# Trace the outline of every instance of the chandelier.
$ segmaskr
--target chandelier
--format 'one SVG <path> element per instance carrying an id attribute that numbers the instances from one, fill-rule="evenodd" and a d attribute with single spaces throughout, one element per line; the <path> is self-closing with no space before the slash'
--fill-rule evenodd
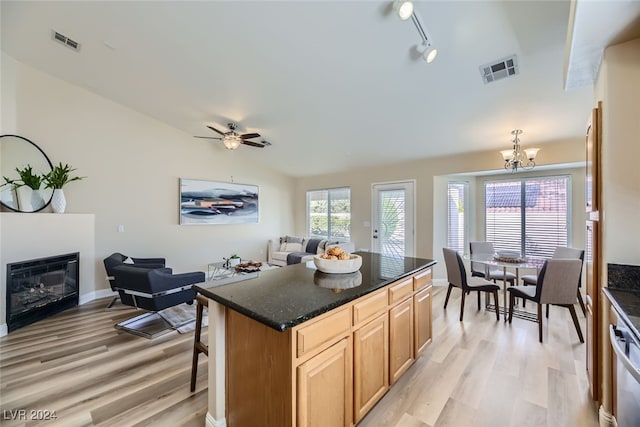
<path id="1" fill-rule="evenodd" d="M 517 128 L 510 133 L 514 135 L 513 144 L 513 150 L 502 150 L 501 153 L 505 162 L 504 167 L 506 169 L 515 172 L 519 169 L 529 170 L 535 167 L 535 158 L 540 148 L 530 148 L 523 151 L 520 145 L 519 135 L 523 133 L 523 131 Z"/>

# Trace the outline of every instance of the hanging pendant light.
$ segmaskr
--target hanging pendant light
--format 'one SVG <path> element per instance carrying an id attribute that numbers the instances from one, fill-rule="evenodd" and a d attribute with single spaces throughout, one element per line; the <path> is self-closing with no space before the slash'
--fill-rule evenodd
<path id="1" fill-rule="evenodd" d="M 513 172 L 517 172 L 518 169 L 529 170 L 534 168 L 536 164 L 535 161 L 539 148 L 530 148 L 523 151 L 521 148 L 520 143 L 519 135 L 523 133 L 519 128 L 510 132 L 514 136 L 513 145 L 513 149 L 509 150 L 502 150 L 501 153 L 505 162 L 504 168 Z"/>

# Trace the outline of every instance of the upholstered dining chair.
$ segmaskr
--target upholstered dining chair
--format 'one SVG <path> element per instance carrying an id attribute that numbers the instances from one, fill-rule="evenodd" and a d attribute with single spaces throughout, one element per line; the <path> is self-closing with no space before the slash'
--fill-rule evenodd
<path id="1" fill-rule="evenodd" d="M 498 280 L 504 281 L 505 275 L 504 271 L 497 268 L 490 268 L 490 266 L 485 264 L 475 262 L 471 262 L 471 272 L 473 277 L 481 277 L 495 282 Z M 484 241 L 479 241 L 477 242 L 470 242 L 470 255 L 486 255 L 491 258 L 495 253 L 493 243 Z M 511 272 L 506 272 L 506 280 L 511 286 L 515 285 L 516 275 Z"/>
<path id="2" fill-rule="evenodd" d="M 573 248 L 560 246 L 555 248 L 554 252 L 551 259 L 579 259 L 584 262 L 584 250 Z M 531 275 L 525 275 L 521 277 L 524 285 L 536 285 L 537 281 L 537 275 L 533 274 Z M 581 276 L 578 284 L 577 299 L 584 315 L 586 316 L 586 308 L 580 291 L 581 283 Z M 546 314 L 548 318 L 548 306 L 547 305 Z"/>
<path id="3" fill-rule="evenodd" d="M 478 311 L 481 307 L 480 296 L 480 292 L 488 292 L 493 293 L 496 310 L 496 319 L 499 320 L 499 313 L 498 296 L 499 286 L 494 283 L 480 277 L 468 277 L 466 271 L 462 258 L 456 251 L 448 248 L 443 248 L 443 250 L 449 285 L 444 305 L 444 309 L 446 309 L 451 291 L 455 287 L 461 289 L 462 293 L 461 297 L 460 316 L 460 321 L 462 321 L 464 312 L 465 296 L 473 291 L 477 291 Z"/>
<path id="4" fill-rule="evenodd" d="M 542 344 L 542 304 L 562 306 L 568 308 L 572 317 L 580 342 L 584 342 L 583 337 L 574 307 L 576 293 L 582 269 L 582 261 L 578 259 L 551 259 L 546 261 L 539 275 L 535 286 L 516 286 L 508 288 L 509 296 L 509 324 L 512 320 L 515 298 L 523 298 L 537 303 L 537 318 L 539 333 L 539 340 Z"/>

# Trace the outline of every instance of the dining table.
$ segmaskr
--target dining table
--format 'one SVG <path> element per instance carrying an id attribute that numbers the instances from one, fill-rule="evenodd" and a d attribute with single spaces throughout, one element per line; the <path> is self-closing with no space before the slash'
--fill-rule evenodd
<path id="1" fill-rule="evenodd" d="M 525 269 L 536 270 L 536 275 L 542 268 L 546 259 L 537 257 L 507 258 L 497 256 L 497 254 L 491 254 L 481 253 L 479 254 L 466 255 L 462 257 L 466 260 L 486 265 L 491 269 L 501 269 L 503 272 L 503 306 L 494 307 L 496 305 L 490 303 L 487 294 L 486 305 L 487 310 L 499 310 L 504 316 L 505 321 L 507 321 L 508 309 L 507 286 L 508 286 L 507 277 L 507 272 L 509 268 L 514 269 L 516 277 L 515 284 L 518 285 L 520 278 L 520 270 Z M 536 313 L 530 312 L 520 308 L 516 305 L 514 308 L 514 316 L 529 320 L 536 321 Z"/>

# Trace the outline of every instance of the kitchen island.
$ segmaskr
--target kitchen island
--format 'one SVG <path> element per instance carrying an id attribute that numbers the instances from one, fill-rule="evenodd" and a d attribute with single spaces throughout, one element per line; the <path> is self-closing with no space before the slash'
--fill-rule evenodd
<path id="1" fill-rule="evenodd" d="M 210 373 L 218 374 L 209 379 L 210 393 L 220 391 L 220 358 L 225 357 L 224 416 L 218 408 L 212 411 L 211 404 L 221 405 L 219 396 L 209 400 L 209 412 L 214 419 L 225 416 L 228 427 L 261 426 L 351 426 L 357 423 L 411 365 L 431 340 L 431 270 L 434 260 L 415 258 L 394 258 L 372 253 L 357 253 L 364 258 L 360 270 L 346 275 L 331 275 L 317 271 L 312 262 L 265 271 L 240 282 L 219 286 L 213 281 L 196 285 L 194 289 L 218 303 L 219 320 L 224 324 L 224 340 L 213 337 L 219 351 L 210 354 Z"/>

